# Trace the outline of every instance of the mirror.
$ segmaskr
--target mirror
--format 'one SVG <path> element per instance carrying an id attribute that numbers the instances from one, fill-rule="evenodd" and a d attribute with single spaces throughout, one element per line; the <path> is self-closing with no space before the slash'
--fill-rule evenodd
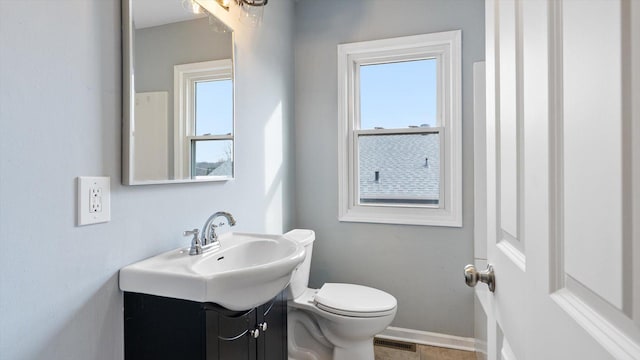
<path id="1" fill-rule="evenodd" d="M 136 185 L 229 180 L 234 177 L 234 71 L 233 32 L 223 23 L 196 5 L 192 7 L 192 0 L 123 0 L 123 184 Z"/>

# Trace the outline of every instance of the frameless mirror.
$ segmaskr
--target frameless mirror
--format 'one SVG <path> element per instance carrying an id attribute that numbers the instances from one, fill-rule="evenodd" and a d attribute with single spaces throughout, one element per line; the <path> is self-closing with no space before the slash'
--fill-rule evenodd
<path id="1" fill-rule="evenodd" d="M 190 0 L 122 0 L 123 18 L 123 183 L 129 185 L 155 184 L 227 180 L 234 177 L 234 91 L 233 32 L 222 22 L 209 14 Z"/>

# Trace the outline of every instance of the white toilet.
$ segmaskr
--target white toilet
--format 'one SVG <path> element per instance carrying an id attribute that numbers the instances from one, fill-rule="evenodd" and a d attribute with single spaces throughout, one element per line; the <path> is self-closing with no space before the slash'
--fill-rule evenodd
<path id="1" fill-rule="evenodd" d="M 395 317 L 398 302 L 392 295 L 380 290 L 360 285 L 333 283 L 326 283 L 319 289 L 308 289 L 308 281 L 315 233 L 311 230 L 296 229 L 286 233 L 285 237 L 297 241 L 306 248 L 306 259 L 293 273 L 290 285 L 287 289 L 288 303 L 288 351 L 290 360 L 374 360 L 373 337 L 385 329 Z"/>

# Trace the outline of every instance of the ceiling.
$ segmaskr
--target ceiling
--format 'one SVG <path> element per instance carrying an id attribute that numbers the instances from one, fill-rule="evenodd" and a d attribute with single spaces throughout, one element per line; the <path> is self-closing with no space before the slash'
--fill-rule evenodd
<path id="1" fill-rule="evenodd" d="M 134 24 L 136 29 L 144 28 L 199 18 L 207 16 L 203 14 L 194 14 L 186 9 L 182 4 L 183 0 L 132 0 L 132 9 Z"/>

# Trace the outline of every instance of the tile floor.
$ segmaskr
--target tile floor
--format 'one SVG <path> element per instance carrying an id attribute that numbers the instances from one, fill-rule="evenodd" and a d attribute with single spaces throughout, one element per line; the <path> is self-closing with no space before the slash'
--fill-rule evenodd
<path id="1" fill-rule="evenodd" d="M 392 349 L 386 347 L 374 346 L 375 360 L 476 360 L 476 356 L 475 352 L 466 351 L 437 347 L 418 344 L 415 352 Z"/>

